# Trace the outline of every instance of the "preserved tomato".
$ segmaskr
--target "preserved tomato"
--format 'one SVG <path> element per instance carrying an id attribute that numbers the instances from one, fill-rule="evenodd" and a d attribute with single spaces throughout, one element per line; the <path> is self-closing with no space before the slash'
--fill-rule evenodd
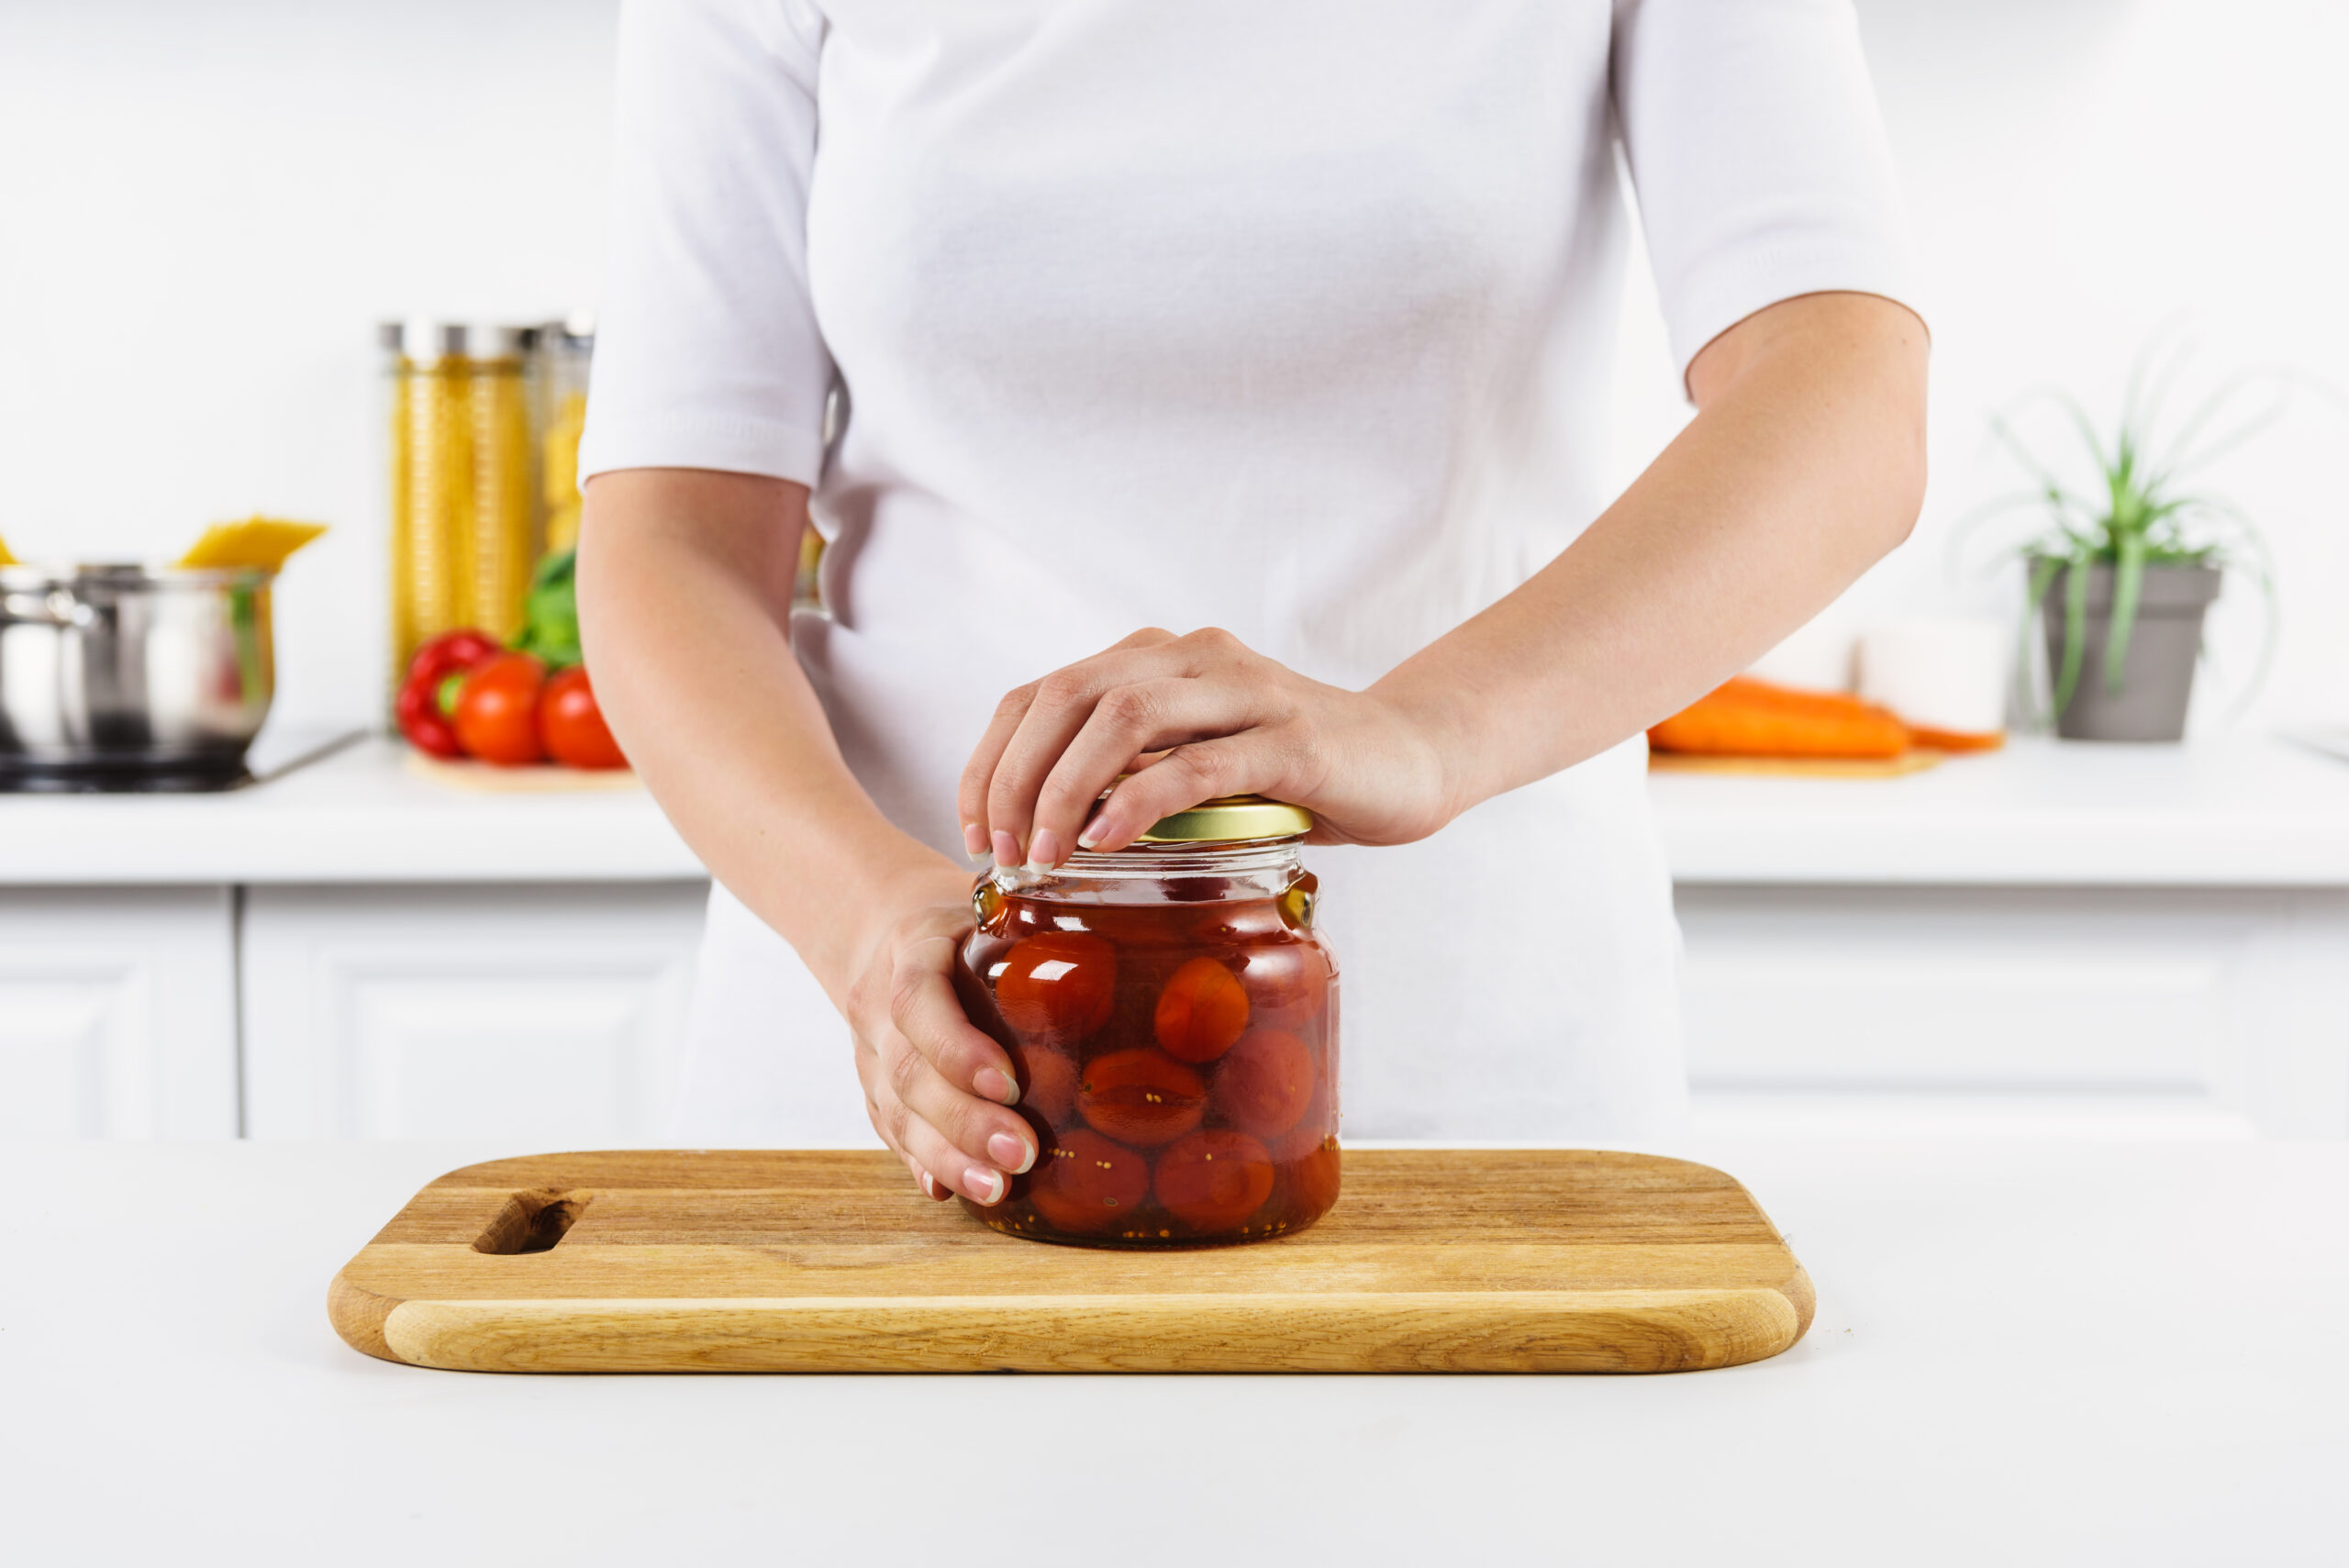
<path id="1" fill-rule="evenodd" d="M 1151 1185 L 1151 1169 L 1144 1157 L 1101 1136 L 1080 1129 L 1059 1136 L 1029 1174 L 1029 1200 L 1038 1215 L 1060 1229 L 1088 1235 L 1117 1228 L 1139 1212 Z"/>
<path id="2" fill-rule="evenodd" d="M 1334 1138 L 1330 1138 L 1301 1157 L 1288 1161 L 1281 1166 L 1283 1179 L 1297 1207 L 1322 1211 L 1335 1203 L 1340 1184 L 1340 1152 Z"/>
<path id="3" fill-rule="evenodd" d="M 1016 1111 L 1031 1124 L 1043 1154 L 996 1206 L 963 1205 L 987 1227 L 1022 1238 L 1108 1247 L 1158 1248 L 1265 1240 L 1310 1226 L 1339 1200 L 1337 966 L 1312 922 L 1316 889 L 1289 837 L 1274 843 L 1143 844 L 1108 856 L 1080 852 L 1055 872 L 996 871 L 974 889 L 974 929 L 960 955 L 955 987 L 972 1021 L 1006 1048 L 1021 1094 Z"/>
<path id="4" fill-rule="evenodd" d="M 1272 1155 L 1259 1140 L 1243 1133 L 1220 1128 L 1195 1131 L 1172 1143 L 1156 1160 L 1152 1190 L 1158 1203 L 1183 1223 L 1201 1230 L 1224 1230 L 1242 1226 L 1271 1196 L 1276 1177 Z"/>
<path id="5" fill-rule="evenodd" d="M 1228 1125 L 1260 1138 L 1270 1139 L 1290 1130 L 1304 1116 L 1315 1091 L 1316 1074 L 1310 1051 L 1297 1035 L 1282 1029 L 1265 1028 L 1250 1030 L 1230 1051 L 1217 1077 L 1214 1102 Z"/>
<path id="6" fill-rule="evenodd" d="M 1319 1013 L 1327 996 L 1329 968 L 1319 949 L 1307 944 L 1289 943 L 1258 947 L 1246 953 L 1240 979 L 1251 1005 L 1251 1020 L 1294 1030 Z"/>
<path id="7" fill-rule="evenodd" d="M 1152 1017 L 1156 1040 L 1168 1053 L 1186 1062 L 1202 1063 L 1220 1056 L 1240 1039 L 1250 1016 L 1249 995 L 1230 969 L 1212 957 L 1190 959 L 1173 973 L 1159 994 Z"/>
<path id="8" fill-rule="evenodd" d="M 1005 957 L 1001 970 L 991 976 L 996 1004 L 1007 1024 L 1023 1035 L 1070 1042 L 1083 1039 L 1106 1023 L 1113 1004 L 1117 967 L 1115 949 L 1096 936 L 1049 929 L 1015 944 Z"/>
<path id="9" fill-rule="evenodd" d="M 1020 1095 L 1020 1103 L 1052 1126 L 1065 1125 L 1075 1108 L 1079 1073 L 1074 1059 L 1046 1044 L 1033 1044 L 1014 1052 L 1015 1080 Z"/>
<path id="10" fill-rule="evenodd" d="M 1096 1059 L 1079 1073 L 1077 1101 L 1085 1121 L 1100 1132 L 1136 1147 L 1152 1147 L 1167 1142 L 1197 1126 L 1205 1114 L 1207 1096 L 1204 1081 L 1195 1070 L 1153 1049 L 1122 1051 Z"/>

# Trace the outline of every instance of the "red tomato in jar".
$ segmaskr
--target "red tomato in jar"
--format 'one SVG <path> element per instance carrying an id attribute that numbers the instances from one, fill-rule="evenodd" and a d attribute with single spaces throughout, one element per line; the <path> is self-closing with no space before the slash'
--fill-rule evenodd
<path id="1" fill-rule="evenodd" d="M 1173 903 L 1219 903 L 1229 899 L 1231 884 L 1230 879 L 1216 876 L 1171 877 L 1164 882 L 1164 896 Z"/>
<path id="2" fill-rule="evenodd" d="M 1225 964 L 1211 957 L 1197 957 L 1180 966 L 1168 980 L 1158 996 L 1152 1019 L 1157 1042 L 1174 1057 L 1196 1064 L 1219 1058 L 1239 1040 L 1248 1022 L 1250 1003 L 1244 988 Z"/>
<path id="3" fill-rule="evenodd" d="M 1241 981 L 1250 1001 L 1252 1019 L 1296 1030 L 1320 1013 L 1326 1000 L 1331 971 L 1323 951 L 1308 942 L 1286 941 L 1249 948 L 1241 955 Z"/>
<path id="4" fill-rule="evenodd" d="M 625 769 L 629 764 L 603 718 L 583 665 L 562 669 L 547 680 L 538 706 L 538 731 L 546 754 L 565 766 L 585 770 Z"/>
<path id="5" fill-rule="evenodd" d="M 1015 943 L 990 977 L 997 1007 L 1008 1026 L 1024 1036 L 1072 1043 L 1094 1032 L 1108 1020 L 1112 1008 L 1118 965 L 1115 948 L 1099 938 L 1078 932 L 1045 931 Z"/>
<path id="6" fill-rule="evenodd" d="M 1334 1136 L 1328 1136 L 1305 1156 L 1286 1163 L 1281 1173 L 1286 1184 L 1290 1202 L 1298 1212 L 1298 1217 L 1324 1212 L 1336 1203 L 1341 1188 L 1341 1154 Z"/>
<path id="7" fill-rule="evenodd" d="M 1314 1094 L 1303 1116 L 1285 1132 L 1266 1140 L 1277 1162 L 1285 1165 L 1311 1152 L 1335 1136 L 1337 1126 L 1332 1086 L 1325 1076 L 1317 1082 Z"/>
<path id="8" fill-rule="evenodd" d="M 1213 1095 L 1214 1109 L 1233 1127 L 1260 1138 L 1270 1139 L 1288 1130 L 1299 1121 L 1315 1095 L 1316 1075 L 1312 1051 L 1297 1035 L 1282 1029 L 1261 1028 L 1248 1031 L 1225 1057 L 1217 1073 Z"/>
<path id="9" fill-rule="evenodd" d="M 1070 1232 L 1091 1233 L 1112 1229 L 1140 1207 L 1150 1188 L 1150 1171 L 1145 1158 L 1091 1131 L 1079 1129 L 1055 1137 L 1029 1177 L 1028 1197 L 1041 1217 L 1054 1227 Z"/>
<path id="10" fill-rule="evenodd" d="M 1201 946 L 1242 945 L 1256 942 L 1287 940 L 1288 934 L 1273 902 L 1260 899 L 1220 903 L 1197 909 L 1185 929 L 1186 940 Z"/>
<path id="11" fill-rule="evenodd" d="M 1077 1101 L 1086 1121 L 1102 1133 L 1133 1146 L 1150 1148 L 1163 1144 L 1195 1129 L 1205 1116 L 1207 1095 L 1203 1080 L 1193 1069 L 1156 1050 L 1140 1049 L 1111 1053 L 1094 1060 L 1080 1072 Z"/>
<path id="12" fill-rule="evenodd" d="M 1028 1043 L 1011 1051 L 1020 1108 L 1031 1111 L 1051 1128 L 1057 1129 L 1071 1118 L 1076 1104 L 1078 1070 L 1072 1058 L 1049 1045 Z"/>
<path id="13" fill-rule="evenodd" d="M 535 710 L 547 676 L 542 662 L 528 653 L 503 652 L 474 668 L 462 681 L 451 717 L 458 739 L 471 756 L 499 765 L 537 763 L 543 756 Z"/>
<path id="14" fill-rule="evenodd" d="M 1272 1193 L 1275 1173 L 1271 1154 L 1259 1140 L 1243 1133 L 1216 1128 L 1195 1131 L 1170 1144 L 1157 1158 L 1152 1185 L 1158 1203 L 1184 1223 L 1203 1232 L 1234 1229 L 1262 1207 Z"/>

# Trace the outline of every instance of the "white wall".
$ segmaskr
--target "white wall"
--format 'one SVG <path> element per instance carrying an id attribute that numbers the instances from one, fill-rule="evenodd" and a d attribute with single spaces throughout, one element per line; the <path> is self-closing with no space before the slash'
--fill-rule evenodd
<path id="1" fill-rule="evenodd" d="M 339 532 L 290 570 L 280 596 L 283 716 L 306 722 L 368 715 L 381 679 L 383 513 L 372 322 L 407 312 L 548 314 L 594 297 L 607 93 L 611 0 L 0 0 L 0 528 L 21 553 L 169 554 L 210 517 L 260 508 L 336 522 Z M 2007 613 L 2012 584 L 1954 580 L 1943 560 L 1950 520 L 2013 481 L 1983 439 L 1985 412 L 2052 380 L 2110 409 L 2138 349 L 2160 325 L 2184 317 L 2211 372 L 2263 361 L 2332 373 L 2349 360 L 2341 279 L 2349 264 L 2349 97 L 2337 84 L 2349 53 L 2349 8 L 2325 0 L 1861 0 L 1863 24 L 1908 184 L 1937 345 L 1933 488 L 1918 539 L 1858 586 L 1830 621 L 1958 605 Z M 2267 524 L 2282 562 L 2286 653 L 2257 717 L 2349 717 L 2349 494 L 2326 463 L 2349 434 L 2349 416 L 2314 401 L 2211 478 Z M 1681 417 L 1653 321 L 1638 308 L 1627 322 L 1619 469 L 1627 474 Z M 2245 667 L 2256 628 L 2248 595 L 2232 592 L 2216 622 L 2220 681 Z"/>
<path id="2" fill-rule="evenodd" d="M 19 555 L 173 556 L 211 519 L 263 510 L 336 525 L 288 569 L 277 596 L 281 721 L 362 720 L 379 711 L 385 654 L 383 449 L 373 323 L 414 311 L 523 319 L 558 314 L 595 295 L 607 150 L 612 0 L 0 0 L 0 529 Z"/>
<path id="3" fill-rule="evenodd" d="M 2009 617 L 2021 595 L 2020 575 L 1954 572 L 1948 552 L 1956 518 L 2018 484 L 2020 473 L 1988 443 L 1987 416 L 2047 383 L 2070 388 L 2109 420 L 2142 348 L 2164 327 L 2182 327 L 2205 373 L 2181 384 L 2188 395 L 2245 365 L 2297 366 L 2349 387 L 2349 7 L 2332 0 L 1859 0 L 1862 27 L 1907 194 L 1935 344 L 1930 496 L 1916 536 L 1821 617 L 1822 641 L 1883 615 L 1956 609 Z M 2279 427 L 2210 471 L 2207 487 L 2237 502 L 2263 523 L 2277 557 L 2283 640 L 2277 670 L 2246 726 L 2349 716 L 2349 491 L 2331 464 L 2349 445 L 2349 412 L 2321 395 L 2303 395 Z M 2211 619 L 2212 655 L 2197 691 L 2195 733 L 2219 728 L 2255 660 L 2263 620 L 2254 593 L 2232 584 Z M 1621 455 L 1627 473 L 1677 426 L 1669 375 L 1655 361 L 1661 339 L 1636 305 L 1628 321 Z M 2049 452 L 2071 456 L 2060 421 L 2032 423 Z"/>

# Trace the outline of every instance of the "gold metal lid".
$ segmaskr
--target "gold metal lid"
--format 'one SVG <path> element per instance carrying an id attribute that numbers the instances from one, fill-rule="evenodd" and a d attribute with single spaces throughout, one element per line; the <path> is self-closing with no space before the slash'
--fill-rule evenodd
<path id="1" fill-rule="evenodd" d="M 1277 840 L 1308 833 L 1315 820 L 1308 809 L 1252 794 L 1209 800 L 1158 821 L 1135 841 L 1142 843 L 1192 843 Z"/>

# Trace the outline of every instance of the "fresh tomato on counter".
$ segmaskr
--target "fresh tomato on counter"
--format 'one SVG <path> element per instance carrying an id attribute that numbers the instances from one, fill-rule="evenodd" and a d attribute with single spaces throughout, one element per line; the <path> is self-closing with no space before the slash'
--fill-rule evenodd
<path id="1" fill-rule="evenodd" d="M 548 679 L 537 703 L 538 733 L 545 752 L 556 762 L 573 768 L 587 770 L 620 769 L 629 765 L 602 717 L 584 666 L 576 665 L 560 670 Z"/>
<path id="2" fill-rule="evenodd" d="M 395 702 L 395 718 L 402 733 L 415 746 L 431 756 L 454 760 L 466 754 L 455 728 L 440 703 L 440 688 L 450 676 L 465 673 L 500 654 L 499 643 L 480 630 L 466 628 L 440 634 L 420 645 L 412 657 Z"/>
<path id="3" fill-rule="evenodd" d="M 526 766 L 547 759 L 581 770 L 618 770 L 629 764 L 608 730 L 580 659 L 572 551 L 562 551 L 540 562 L 524 606 L 524 624 L 511 651 L 478 629 L 443 633 L 417 648 L 393 705 L 399 729 L 420 751 L 442 759 L 472 758 L 500 766 Z"/>
<path id="4" fill-rule="evenodd" d="M 546 667 L 540 660 L 528 653 L 505 652 L 472 669 L 457 690 L 451 717 L 457 737 L 468 755 L 504 767 L 539 762 L 545 754 L 540 736 L 537 709 L 541 692 L 547 683 Z"/>

